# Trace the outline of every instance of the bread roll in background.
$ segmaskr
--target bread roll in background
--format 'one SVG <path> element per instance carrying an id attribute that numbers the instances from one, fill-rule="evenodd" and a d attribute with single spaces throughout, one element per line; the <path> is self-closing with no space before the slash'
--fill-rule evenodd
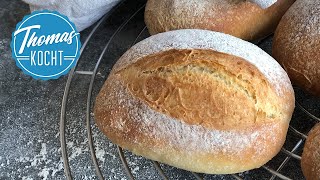
<path id="1" fill-rule="evenodd" d="M 301 162 L 303 173 L 307 180 L 320 180 L 320 123 L 319 123 L 310 131 L 304 147 Z"/>
<path id="2" fill-rule="evenodd" d="M 297 0 L 283 17 L 276 31 L 273 42 L 273 56 L 284 68 L 287 72 L 293 83 L 294 84 L 315 95 L 320 96 L 320 1 L 302 0 Z"/>
<path id="3" fill-rule="evenodd" d="M 141 156 L 187 170 L 204 173 L 215 174 L 226 174 L 240 172 L 259 167 L 267 162 L 279 152 L 285 140 L 288 127 L 294 108 L 294 92 L 287 74 L 274 59 L 258 47 L 250 43 L 226 34 L 204 30 L 178 30 L 159 34 L 150 37 L 140 42 L 127 51 L 116 63 L 96 99 L 94 111 L 96 123 L 100 129 L 112 142 Z"/>
<path id="4" fill-rule="evenodd" d="M 278 0 L 274 3 L 275 0 L 256 0 L 252 1 L 242 0 L 148 0 L 145 11 L 145 22 L 151 35 L 172 30 L 183 29 L 203 29 L 221 32 L 235 36 L 248 41 L 260 39 L 272 33 L 275 29 L 282 16 L 295 0 Z M 273 2 L 273 4 L 268 2 Z"/>

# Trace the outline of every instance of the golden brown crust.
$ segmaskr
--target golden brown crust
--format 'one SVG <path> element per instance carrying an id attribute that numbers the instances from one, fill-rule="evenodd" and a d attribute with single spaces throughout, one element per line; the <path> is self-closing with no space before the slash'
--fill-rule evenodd
<path id="1" fill-rule="evenodd" d="M 320 97 L 320 35 L 319 31 L 320 17 L 320 1 L 312 1 L 300 0 L 295 3 L 292 6 L 284 16 L 279 24 L 274 37 L 273 50 L 273 55 L 278 62 L 284 67 L 293 83 L 311 93 Z"/>
<path id="2" fill-rule="evenodd" d="M 141 58 L 134 63 L 119 71 L 113 71 L 98 95 L 95 106 L 95 116 L 98 127 L 105 133 L 112 142 L 139 155 L 191 171 L 215 174 L 224 174 L 240 172 L 259 167 L 267 162 L 278 152 L 284 143 L 290 117 L 280 105 L 281 101 L 276 95 L 263 76 L 256 68 L 241 58 L 210 50 L 169 50 Z M 222 77 L 218 78 L 205 73 L 205 67 L 209 71 L 216 71 Z M 175 92 L 188 91 L 176 100 Z M 180 69 L 192 64 L 195 69 Z M 205 116 L 208 108 L 213 115 L 219 116 Z M 187 77 L 191 80 L 188 85 L 183 81 Z M 169 74 L 170 70 L 180 74 Z M 164 75 L 159 71 L 168 72 Z M 241 79 L 239 80 L 237 75 L 241 75 Z M 213 93 L 214 97 L 208 96 Z M 273 113 L 272 117 L 267 115 Z"/>
<path id="3" fill-rule="evenodd" d="M 187 124 L 163 114 L 153 110 L 138 98 L 133 96 L 129 91 L 126 84 L 124 84 L 121 76 L 117 74 L 110 74 L 96 101 L 95 108 L 95 118 L 99 128 L 112 142 L 141 156 L 187 170 L 204 173 L 215 174 L 227 174 L 240 172 L 260 167 L 268 161 L 279 152 L 284 142 L 288 127 L 288 122 L 280 120 L 272 123 L 266 123 L 262 125 L 253 125 L 245 129 L 239 130 L 235 127 L 227 131 L 215 130 L 210 130 L 201 126 Z"/>
<path id="4" fill-rule="evenodd" d="M 268 82 L 260 71 L 249 63 L 241 58 L 210 50 L 203 50 L 199 49 L 189 50 L 177 50 L 173 49 L 144 57 L 135 63 L 116 73 L 122 77 L 124 82 L 128 86 L 128 90 L 136 97 L 140 98 L 145 103 L 153 109 L 168 115 L 174 118 L 183 120 L 185 123 L 193 125 L 200 125 L 209 129 L 229 129 L 235 127 L 242 129 L 249 127 L 256 124 L 261 124 L 275 121 L 276 119 L 283 118 L 281 112 L 284 110 L 269 100 L 276 98 L 276 95 Z M 196 96 L 191 92 L 197 92 Z M 218 91 L 222 93 L 215 93 Z"/>
<path id="5" fill-rule="evenodd" d="M 262 38 L 274 31 L 282 16 L 295 0 L 279 0 L 269 8 L 265 9 L 254 3 L 247 1 L 238 0 L 236 1 L 229 0 L 217 1 L 211 1 L 203 0 L 191 1 L 187 0 L 183 1 L 179 0 L 148 0 L 145 12 L 145 22 L 151 35 L 163 32 L 179 29 L 204 29 L 226 33 L 246 40 L 254 40 Z"/>
<path id="6" fill-rule="evenodd" d="M 303 173 L 307 180 L 320 180 L 320 123 L 319 123 L 311 130 L 306 141 L 303 152 L 301 162 Z"/>
<path id="7" fill-rule="evenodd" d="M 294 95 L 289 79 L 283 69 L 270 56 L 254 45 L 234 37 L 222 33 L 200 30 L 179 30 L 156 35 L 142 41 L 131 48 L 118 60 L 96 99 L 94 111 L 97 124 L 100 129 L 113 142 L 139 155 L 188 170 L 214 174 L 224 174 L 240 172 L 259 167 L 276 155 L 285 141 L 285 137 L 294 107 Z"/>

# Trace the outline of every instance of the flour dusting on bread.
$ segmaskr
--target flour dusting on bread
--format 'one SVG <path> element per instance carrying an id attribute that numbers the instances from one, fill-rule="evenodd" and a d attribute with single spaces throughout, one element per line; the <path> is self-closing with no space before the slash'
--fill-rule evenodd
<path id="1" fill-rule="evenodd" d="M 206 30 L 177 30 L 164 33 L 161 33 L 150 37 L 138 43 L 125 53 L 119 60 L 113 69 L 117 71 L 135 62 L 142 57 L 152 54 L 172 49 L 209 49 L 243 58 L 255 66 L 265 75 L 268 80 L 276 89 L 278 95 L 281 96 L 286 91 L 292 89 L 291 83 L 286 73 L 278 63 L 269 55 L 261 49 L 253 44 L 232 36 L 217 32 L 214 32 Z"/>

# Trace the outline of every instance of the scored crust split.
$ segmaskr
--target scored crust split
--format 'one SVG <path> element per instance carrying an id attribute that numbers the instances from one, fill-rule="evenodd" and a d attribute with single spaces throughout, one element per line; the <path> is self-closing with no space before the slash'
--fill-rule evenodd
<path id="1" fill-rule="evenodd" d="M 148 38 L 135 45 L 122 56 L 114 67 L 96 100 L 94 112 L 97 125 L 107 136 L 114 143 L 139 155 L 177 167 L 191 171 L 214 174 L 226 174 L 240 172 L 262 166 L 278 153 L 284 142 L 294 106 L 294 94 L 289 78 L 279 64 L 266 53 L 254 45 L 234 37 L 220 33 L 203 30 L 177 30 L 156 35 Z"/>

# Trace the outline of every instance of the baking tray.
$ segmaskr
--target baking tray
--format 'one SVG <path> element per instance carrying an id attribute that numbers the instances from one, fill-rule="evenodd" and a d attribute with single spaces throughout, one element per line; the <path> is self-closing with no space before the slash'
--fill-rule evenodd
<path id="1" fill-rule="evenodd" d="M 296 108 L 290 126 L 286 141 L 281 151 L 278 155 L 265 165 L 260 168 L 240 173 L 229 175 L 212 175 L 195 173 L 182 170 L 137 156 L 111 143 L 97 128 L 94 122 L 93 115 L 93 106 L 95 98 L 107 77 L 112 67 L 120 56 L 129 48 L 134 44 L 150 36 L 146 28 L 143 20 L 145 1 L 141 0 L 135 1 L 123 1 L 113 9 L 94 25 L 83 44 L 80 57 L 75 68 L 70 71 L 63 96 L 61 108 L 60 127 L 60 137 L 62 158 L 64 165 L 64 169 L 67 179 L 83 179 L 77 175 L 77 166 L 72 163 L 73 167 L 70 166 L 71 156 L 69 152 L 68 144 L 74 142 L 77 137 L 72 132 L 69 121 L 75 121 L 69 114 L 76 111 L 72 105 L 75 101 L 82 103 L 84 111 L 84 131 L 81 131 L 90 153 L 91 165 L 87 167 L 95 170 L 97 179 L 271 179 L 304 179 L 301 171 L 300 162 L 303 145 L 309 131 L 319 121 L 320 109 L 320 100 L 313 97 L 295 87 L 296 99 Z M 272 35 L 254 43 L 271 55 L 272 36 Z M 79 96 L 73 93 L 74 88 L 78 89 L 82 88 L 86 96 Z M 110 34 L 105 30 L 106 26 L 111 26 L 116 30 Z M 78 81 L 86 81 L 87 86 L 83 87 L 76 86 Z M 100 158 L 107 155 L 113 158 Z M 87 56 L 95 52 L 95 56 Z M 102 48 L 93 48 L 98 46 Z"/>

